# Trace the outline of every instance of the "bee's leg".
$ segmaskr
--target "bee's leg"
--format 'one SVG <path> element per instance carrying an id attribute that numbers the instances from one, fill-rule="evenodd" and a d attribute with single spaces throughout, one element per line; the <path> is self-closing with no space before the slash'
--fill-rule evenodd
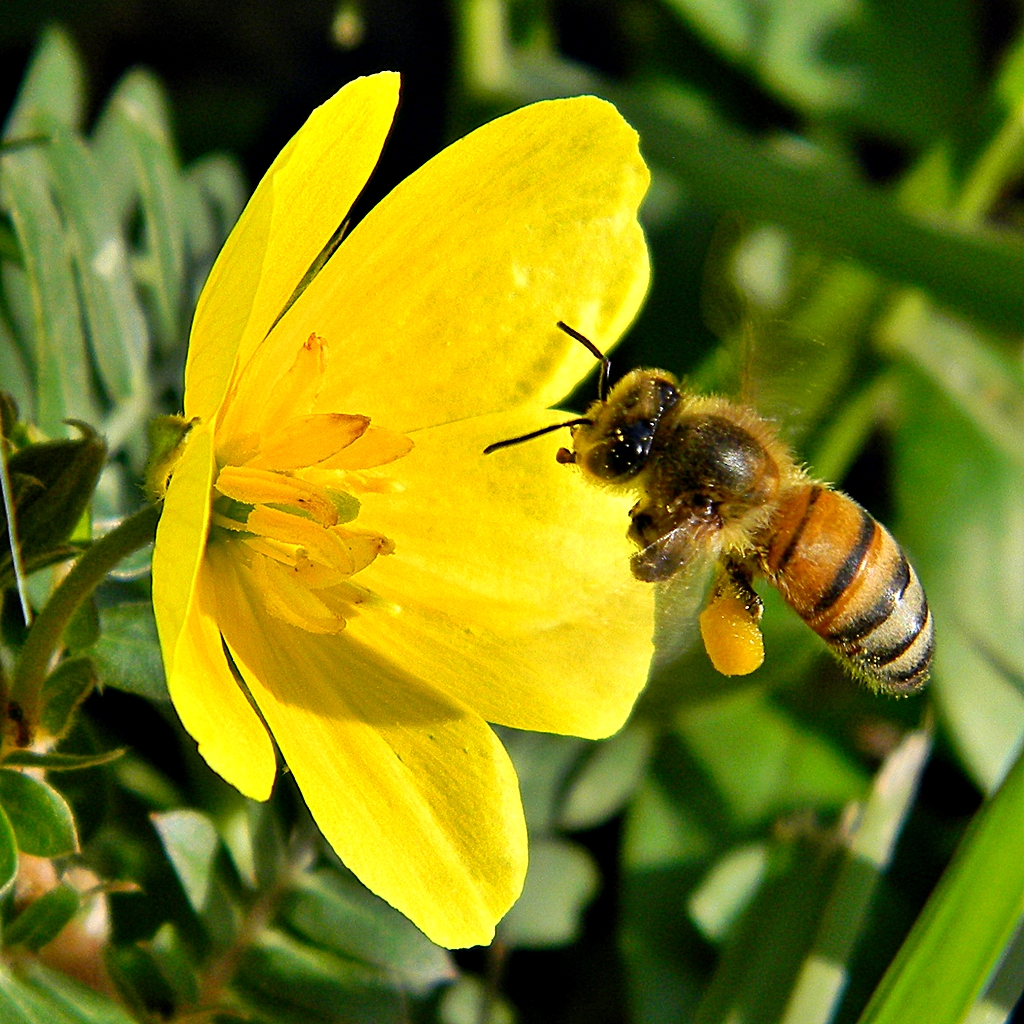
<path id="1" fill-rule="evenodd" d="M 720 574 L 714 588 L 714 596 L 719 596 L 730 593 L 742 601 L 747 611 L 755 622 L 759 622 L 763 614 L 763 602 L 752 586 L 752 570 L 748 565 L 727 557 L 723 561 Z"/>

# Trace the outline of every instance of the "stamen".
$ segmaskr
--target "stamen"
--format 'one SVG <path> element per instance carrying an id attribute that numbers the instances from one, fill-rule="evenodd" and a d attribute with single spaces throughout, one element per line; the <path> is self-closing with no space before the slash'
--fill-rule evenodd
<path id="1" fill-rule="evenodd" d="M 255 535 L 250 535 L 243 538 L 242 542 L 250 549 L 276 561 L 289 568 L 297 569 L 300 558 L 306 557 L 296 545 L 286 543 Z"/>
<path id="2" fill-rule="evenodd" d="M 283 424 L 269 423 L 266 436 L 258 453 L 246 462 L 246 467 L 282 471 L 287 471 L 315 465 L 340 453 L 365 433 L 370 422 L 367 416 L 340 413 L 329 413 L 290 418 Z"/>
<path id="3" fill-rule="evenodd" d="M 346 625 L 345 619 L 336 613 L 320 600 L 315 593 L 300 582 L 293 571 L 270 559 L 257 555 L 252 562 L 253 577 L 267 609 L 271 615 L 308 632 L 331 635 L 340 632 Z"/>
<path id="4" fill-rule="evenodd" d="M 404 434 L 381 427 L 371 426 L 349 447 L 344 448 L 325 460 L 320 465 L 323 469 L 352 470 L 360 470 L 371 469 L 394 461 L 407 455 L 414 446 L 413 441 Z"/>
<path id="5" fill-rule="evenodd" d="M 227 466 L 220 471 L 215 484 L 216 489 L 229 498 L 251 505 L 281 505 L 299 509 L 311 516 L 314 521 L 325 527 L 336 525 L 338 521 L 337 509 L 324 489 L 306 481 L 267 470 L 249 467 Z"/>
<path id="6" fill-rule="evenodd" d="M 253 509 L 247 520 L 248 529 L 256 535 L 296 545 L 304 549 L 311 561 L 340 571 L 348 575 L 355 572 L 355 559 L 343 540 L 332 530 L 322 528 L 313 522 L 280 510 L 261 505 Z"/>
<path id="7" fill-rule="evenodd" d="M 247 532 L 248 528 L 246 523 L 231 518 L 213 510 L 211 518 L 211 524 L 218 527 L 232 531 L 239 532 Z"/>

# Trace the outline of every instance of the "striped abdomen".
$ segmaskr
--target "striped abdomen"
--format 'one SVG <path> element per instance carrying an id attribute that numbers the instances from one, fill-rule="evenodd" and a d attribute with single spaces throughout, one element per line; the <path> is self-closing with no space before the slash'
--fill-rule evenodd
<path id="1" fill-rule="evenodd" d="M 785 599 L 851 670 L 874 688 L 893 693 L 912 693 L 927 681 L 933 650 L 933 625 L 925 594 L 915 571 L 890 533 L 849 497 L 818 484 L 807 484 L 783 498 L 768 549 L 768 577 Z"/>

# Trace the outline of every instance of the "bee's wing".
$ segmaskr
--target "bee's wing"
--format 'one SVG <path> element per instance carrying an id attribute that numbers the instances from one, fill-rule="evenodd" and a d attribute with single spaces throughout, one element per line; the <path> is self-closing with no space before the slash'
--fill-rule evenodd
<path id="1" fill-rule="evenodd" d="M 655 652 L 652 662 L 652 670 L 657 670 L 674 662 L 698 642 L 699 629 L 698 618 L 716 573 L 716 559 L 707 555 L 697 555 L 682 565 L 670 578 L 655 584 L 655 621 L 654 636 Z"/>

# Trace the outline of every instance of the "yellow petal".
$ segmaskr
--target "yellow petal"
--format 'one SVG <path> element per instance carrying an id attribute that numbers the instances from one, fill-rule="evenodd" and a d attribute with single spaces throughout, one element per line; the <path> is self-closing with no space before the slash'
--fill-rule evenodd
<path id="1" fill-rule="evenodd" d="M 176 464 L 167 492 L 157 531 L 152 563 L 154 610 L 167 677 L 172 676 L 176 649 L 192 601 L 199 568 L 206 542 L 210 516 L 210 498 L 214 473 L 213 436 L 209 425 L 197 424 L 188 434 L 183 454 Z"/>
<path id="2" fill-rule="evenodd" d="M 495 925 L 521 891 L 526 865 L 526 835 L 515 773 L 499 741 L 482 720 L 399 670 L 389 670 L 347 637 L 314 636 L 270 618 L 262 610 L 244 566 L 238 561 L 229 564 L 237 583 L 218 592 L 220 621 L 229 647 L 267 721 L 319 827 L 345 863 L 371 889 L 407 915 L 435 942 L 451 947 L 488 943 Z"/>
<path id="3" fill-rule="evenodd" d="M 205 561 L 201 567 L 197 592 L 177 648 L 174 669 L 168 676 L 168 688 L 175 707 L 185 728 L 198 743 L 199 751 L 211 768 L 250 799 L 265 800 L 270 796 L 276 772 L 276 758 L 270 737 L 233 674 L 224 653 L 220 630 L 215 617 L 214 592 L 221 584 L 212 578 L 210 566 Z"/>
<path id="4" fill-rule="evenodd" d="M 592 97 L 538 103 L 496 120 L 449 147 L 406 180 L 362 220 L 332 260 L 283 319 L 247 375 L 254 393 L 236 396 L 241 405 L 260 402 L 259 390 L 277 378 L 312 332 L 321 337 L 332 355 L 316 408 L 364 414 L 382 426 L 402 431 L 507 408 L 533 398 L 541 408 L 562 398 L 593 364 L 593 356 L 554 327 L 560 318 L 606 347 L 615 341 L 637 313 L 648 283 L 647 251 L 635 213 L 650 180 L 634 132 L 611 105 Z"/>
<path id="5" fill-rule="evenodd" d="M 487 444 L 563 418 L 565 414 L 517 412 L 465 421 L 414 433 L 415 447 L 409 455 L 381 471 L 402 484 L 394 494 L 365 494 L 359 521 L 395 540 L 395 554 L 378 559 L 352 580 L 378 597 L 349 620 L 348 636 L 441 689 L 491 721 L 520 728 L 601 737 L 621 727 L 647 677 L 653 647 L 654 589 L 633 579 L 628 566 L 633 547 L 626 539 L 630 496 L 614 495 L 585 483 L 576 468 L 557 464 L 553 455 L 565 438 L 556 434 L 486 456 L 481 451 Z"/>
<path id="6" fill-rule="evenodd" d="M 398 97 L 398 75 L 386 73 L 352 81 L 314 112 L 278 156 L 251 199 L 214 264 L 201 295 L 193 323 L 185 379 L 186 416 L 211 420 L 224 396 L 237 353 L 243 363 L 262 340 L 308 268 L 341 223 L 374 168 L 391 125 Z"/>

